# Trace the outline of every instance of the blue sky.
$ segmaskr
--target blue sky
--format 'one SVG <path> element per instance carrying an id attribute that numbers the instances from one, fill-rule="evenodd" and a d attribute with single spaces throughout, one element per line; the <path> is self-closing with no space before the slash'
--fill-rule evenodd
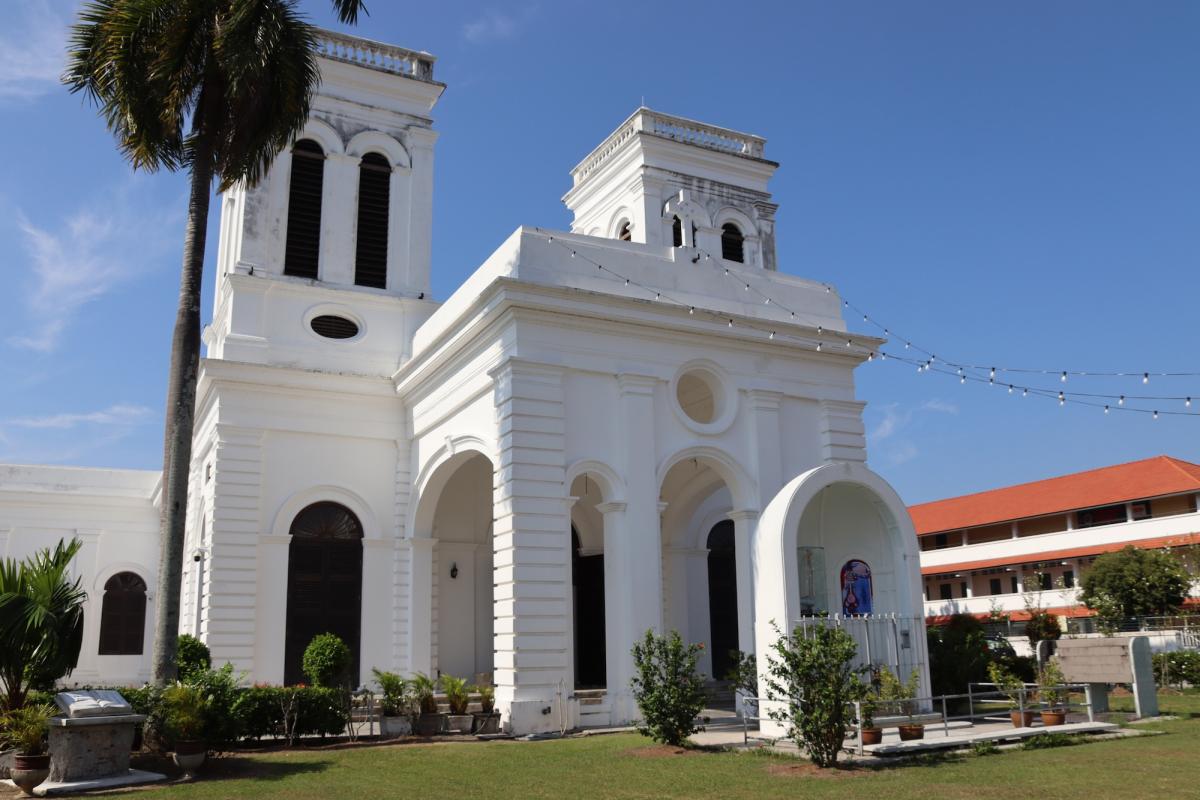
<path id="1" fill-rule="evenodd" d="M 939 356 L 977 363 L 1061 369 L 1200 372 L 1197 325 L 1200 280 L 1200 4 L 1188 2 L 904 2 L 584 3 L 375 3 L 355 33 L 437 54 L 437 77 L 449 86 L 438 108 L 433 271 L 435 294 L 445 298 L 517 225 L 569 226 L 560 198 L 569 184 L 568 170 L 642 101 L 657 109 L 764 135 L 768 156 L 782 164 L 774 180 L 780 269 L 835 284 L 850 301 Z M 0 461 L 156 468 L 161 462 L 162 401 L 180 258 L 186 177 L 131 174 L 93 110 L 57 85 L 64 32 L 77 4 L 66 0 L 8 0 L 0 44 L 0 423 Z M 866 401 L 871 463 L 912 503 L 1163 453 L 1200 462 L 1200 418 L 1151 417 L 1071 407 L 877 361 L 858 370 L 858 396 Z M 1200 396 L 1200 379 L 1078 379 L 1069 389 Z M 331 23 L 326 2 L 306 2 L 315 22 Z M 214 247 L 210 250 L 204 314 L 210 311 Z M 1029 380 L 1057 390 L 1057 378 Z"/>

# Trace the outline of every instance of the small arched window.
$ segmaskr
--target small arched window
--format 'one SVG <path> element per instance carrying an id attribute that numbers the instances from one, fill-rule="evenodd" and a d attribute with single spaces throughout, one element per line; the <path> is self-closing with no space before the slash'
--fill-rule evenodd
<path id="1" fill-rule="evenodd" d="M 721 243 L 722 247 L 722 259 L 741 263 L 744 262 L 744 237 L 737 225 L 731 222 L 727 222 L 722 227 Z"/>
<path id="2" fill-rule="evenodd" d="M 102 601 L 100 633 L 98 655 L 141 655 L 143 651 L 147 597 L 147 586 L 142 578 L 131 572 L 121 572 L 114 575 L 105 583 Z"/>
<path id="3" fill-rule="evenodd" d="M 675 214 L 672 221 L 672 227 L 673 247 L 683 247 L 683 229 L 682 222 L 679 216 Z"/>
<path id="4" fill-rule="evenodd" d="M 618 233 L 618 239 L 621 241 L 631 241 L 631 223 L 627 221 L 621 224 Z"/>
<path id="5" fill-rule="evenodd" d="M 355 276 L 355 285 L 386 288 L 389 203 L 391 165 L 384 156 L 372 152 L 364 155 L 360 164 L 359 181 Z"/>
<path id="6" fill-rule="evenodd" d="M 295 142 L 292 152 L 284 268 L 284 274 L 317 280 L 319 258 L 324 159 L 324 153 L 319 144 L 309 138 Z"/>

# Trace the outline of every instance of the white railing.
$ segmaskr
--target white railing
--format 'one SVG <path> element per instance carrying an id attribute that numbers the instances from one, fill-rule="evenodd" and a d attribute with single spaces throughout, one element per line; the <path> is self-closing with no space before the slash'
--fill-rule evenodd
<path id="1" fill-rule="evenodd" d="M 584 178 L 598 167 L 627 140 L 637 133 L 644 133 L 718 151 L 757 158 L 763 158 L 765 138 L 654 111 L 644 107 L 639 109 L 575 167 L 572 171 L 574 185 L 578 185 Z"/>
<path id="2" fill-rule="evenodd" d="M 410 50 L 396 46 L 326 30 L 319 30 L 317 40 L 317 52 L 320 57 L 432 82 L 435 57 L 429 53 Z"/>

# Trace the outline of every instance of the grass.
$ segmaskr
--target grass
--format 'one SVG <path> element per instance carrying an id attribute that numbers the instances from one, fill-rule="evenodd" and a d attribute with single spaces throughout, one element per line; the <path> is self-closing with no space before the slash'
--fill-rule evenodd
<path id="1" fill-rule="evenodd" d="M 246 754 L 213 760 L 195 783 L 153 788 L 121 796 L 139 800 L 209 798 L 276 798 L 306 800 L 347 797 L 562 798 L 585 800 L 592 798 L 842 798 L 846 796 L 988 800 L 1053 797 L 1057 800 L 1094 800 L 1101 797 L 1144 798 L 1179 797 L 1180 787 L 1200 785 L 1200 718 L 1147 725 L 1165 735 L 1101 741 L 1064 749 L 1014 750 L 991 756 L 949 756 L 880 769 L 816 770 L 808 762 L 785 756 L 660 748 L 633 733 L 530 743 L 508 742 L 404 745 Z"/>
<path id="2" fill-rule="evenodd" d="M 1196 689 L 1160 691 L 1158 697 L 1160 715 L 1174 715 L 1184 718 L 1200 717 L 1200 690 Z M 1110 696 L 1109 700 L 1110 710 L 1117 712 L 1134 712 L 1134 701 L 1132 695 Z"/>

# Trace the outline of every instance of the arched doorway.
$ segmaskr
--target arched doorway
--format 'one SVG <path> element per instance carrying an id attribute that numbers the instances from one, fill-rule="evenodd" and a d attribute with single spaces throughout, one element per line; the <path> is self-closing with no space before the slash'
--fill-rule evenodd
<path id="1" fill-rule="evenodd" d="M 606 687 L 606 658 L 604 560 L 603 553 L 587 554 L 581 546 L 578 531 L 572 525 L 572 580 L 574 600 L 574 628 L 575 688 L 590 689 Z"/>
<path id="2" fill-rule="evenodd" d="M 708 554 L 707 561 L 712 677 L 717 680 L 724 680 L 733 664 L 729 652 L 739 649 L 737 598 L 737 580 L 734 526 L 733 521 L 725 520 L 714 526 L 709 533 L 707 541 Z"/>
<path id="3" fill-rule="evenodd" d="M 302 668 L 303 652 L 314 637 L 325 632 L 337 634 L 352 652 L 352 679 L 357 681 L 359 673 L 362 579 L 362 525 L 353 512 L 338 503 L 318 502 L 303 509 L 292 522 L 290 533 L 284 675 L 285 684 L 292 685 L 306 681 Z"/>

